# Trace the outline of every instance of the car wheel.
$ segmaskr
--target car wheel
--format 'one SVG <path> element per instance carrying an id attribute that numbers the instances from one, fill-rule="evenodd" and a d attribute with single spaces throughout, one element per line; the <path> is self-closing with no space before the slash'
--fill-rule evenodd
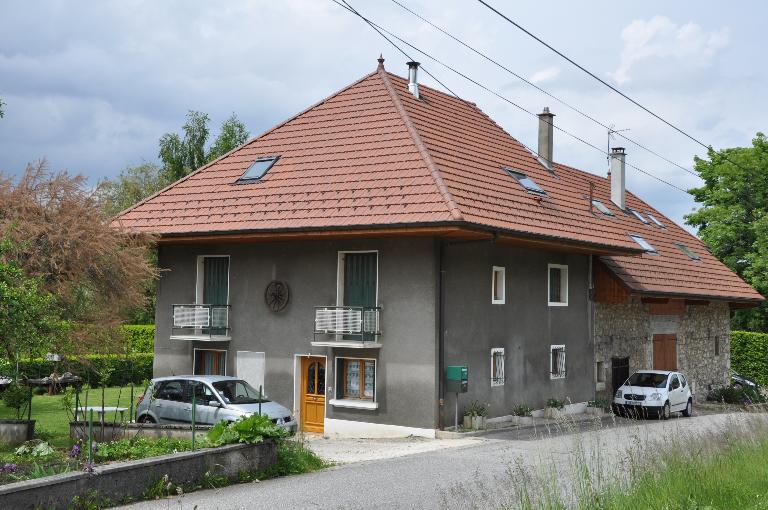
<path id="1" fill-rule="evenodd" d="M 157 422 L 155 420 L 152 416 L 148 415 L 141 415 L 143 416 L 139 417 L 137 421 L 141 423 L 153 424 Z"/>
<path id="2" fill-rule="evenodd" d="M 693 413 L 692 399 L 688 399 L 687 405 L 684 411 L 682 412 L 683 416 L 687 417 L 691 417 Z"/>
<path id="3" fill-rule="evenodd" d="M 665 403 L 662 409 L 661 415 L 661 419 L 663 420 L 667 420 L 669 419 L 671 414 L 671 410 L 669 402 L 665 402 Z"/>

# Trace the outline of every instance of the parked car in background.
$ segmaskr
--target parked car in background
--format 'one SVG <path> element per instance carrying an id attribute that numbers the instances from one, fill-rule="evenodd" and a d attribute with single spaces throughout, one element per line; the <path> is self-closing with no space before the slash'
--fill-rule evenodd
<path id="1" fill-rule="evenodd" d="M 269 417 L 274 423 L 294 433 L 298 424 L 288 408 L 267 398 L 245 381 L 234 377 L 220 376 L 171 376 L 153 379 L 139 400 L 136 409 L 136 422 L 167 424 L 191 424 L 193 393 L 196 406 L 195 413 L 196 423 L 212 425 L 222 421 L 235 421 L 241 417 L 260 412 Z"/>
<path id="2" fill-rule="evenodd" d="M 749 387 L 756 389 L 759 387 L 757 383 L 749 378 L 745 377 L 734 371 L 731 371 L 731 382 L 732 386 L 739 389 Z"/>
<path id="3" fill-rule="evenodd" d="M 647 370 L 633 373 L 616 392 L 612 405 L 612 409 L 615 414 L 642 416 L 654 415 L 667 420 L 673 412 L 681 412 L 685 416 L 691 416 L 693 411 L 693 396 L 688 382 L 684 375 L 678 372 L 655 370 Z"/>

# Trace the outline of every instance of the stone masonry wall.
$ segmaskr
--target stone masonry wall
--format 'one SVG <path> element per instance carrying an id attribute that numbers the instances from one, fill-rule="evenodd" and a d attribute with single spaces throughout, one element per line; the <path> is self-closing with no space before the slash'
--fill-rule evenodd
<path id="1" fill-rule="evenodd" d="M 727 384 L 730 370 L 730 332 L 729 309 L 727 303 L 713 302 L 708 305 L 686 305 L 683 315 L 650 315 L 648 304 L 644 304 L 634 295 L 628 304 L 611 304 L 595 303 L 594 313 L 595 355 L 596 363 L 602 362 L 604 377 L 597 376 L 596 395 L 606 398 L 612 398 L 611 376 L 612 372 L 611 361 L 612 357 L 629 357 L 629 373 L 653 367 L 653 334 L 672 333 L 677 334 L 677 348 L 678 370 L 687 376 L 691 383 L 697 401 L 704 400 L 710 388 Z"/>

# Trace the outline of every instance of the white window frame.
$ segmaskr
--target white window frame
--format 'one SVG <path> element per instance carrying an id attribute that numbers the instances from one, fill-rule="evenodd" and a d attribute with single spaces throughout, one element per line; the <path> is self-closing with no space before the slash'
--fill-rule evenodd
<path id="1" fill-rule="evenodd" d="M 204 258 L 225 258 L 229 259 L 228 263 L 227 286 L 228 293 L 227 298 L 227 304 L 230 304 L 231 280 L 231 255 L 198 255 L 196 261 L 196 275 L 195 298 L 195 304 L 207 304 L 203 303 L 204 287 Z"/>
<path id="2" fill-rule="evenodd" d="M 334 377 L 334 387 L 338 381 L 338 371 L 340 367 L 340 360 L 351 359 L 351 360 L 370 361 L 374 361 L 374 391 L 373 400 L 334 398 L 329 400 L 328 404 L 335 407 L 350 408 L 368 410 L 373 410 L 378 409 L 378 360 L 375 358 L 371 358 L 351 356 L 336 356 L 334 359 L 334 369 L 333 373 Z M 337 396 L 339 391 L 343 392 L 343 388 L 333 387 L 333 397 Z M 326 395 L 328 392 L 328 387 L 326 384 Z M 364 385 L 364 380 L 361 380 L 361 384 Z"/>
<path id="3" fill-rule="evenodd" d="M 492 348 L 491 351 L 490 362 L 491 360 L 491 368 L 490 375 L 491 387 L 504 386 L 506 381 L 505 362 L 505 348 Z M 500 378 L 494 378 L 495 358 L 495 354 L 500 354 L 502 362 L 501 365 L 501 372 L 502 374 Z"/>
<path id="4" fill-rule="evenodd" d="M 379 250 L 346 250 L 344 251 L 338 251 L 337 258 L 337 295 L 336 306 L 343 306 L 344 298 L 345 255 L 351 253 L 376 253 L 376 306 L 378 306 L 379 289 L 380 281 L 380 269 Z"/>
<path id="5" fill-rule="evenodd" d="M 548 306 L 568 306 L 569 296 L 569 282 L 568 265 L 556 264 L 548 264 L 547 269 L 547 290 L 546 288 L 547 296 Z M 561 298 L 564 297 L 564 301 L 558 302 L 550 301 L 551 277 L 551 269 L 554 268 L 560 269 L 561 273 Z"/>
<path id="6" fill-rule="evenodd" d="M 505 267 L 497 266 L 493 266 L 492 269 L 491 296 L 492 300 L 491 299 L 492 304 L 505 304 L 506 292 L 506 284 Z M 496 300 L 496 277 L 497 273 L 501 273 L 501 280 L 500 278 L 501 286 L 501 298 Z"/>
<path id="7" fill-rule="evenodd" d="M 196 355 L 196 351 L 204 351 L 223 352 L 225 353 L 224 360 L 224 376 L 227 376 L 228 351 L 227 349 L 221 349 L 199 348 L 193 348 L 192 370 L 192 374 L 196 374 L 196 367 L 195 365 L 197 356 Z"/>
<path id="8" fill-rule="evenodd" d="M 566 356 L 566 352 L 564 343 L 559 345 L 550 345 L 550 358 L 549 363 L 550 379 L 564 379 L 567 373 Z M 562 350 L 562 363 L 560 364 L 562 367 L 562 373 L 552 373 L 553 352 L 557 350 Z"/>

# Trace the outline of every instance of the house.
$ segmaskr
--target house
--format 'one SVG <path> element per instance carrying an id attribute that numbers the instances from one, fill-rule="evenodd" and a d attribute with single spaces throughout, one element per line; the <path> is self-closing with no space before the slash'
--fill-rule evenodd
<path id="1" fill-rule="evenodd" d="M 678 334 L 678 344 L 665 340 L 662 349 L 675 344 L 681 369 L 700 356 L 702 330 L 719 338 L 719 355 L 707 347 L 708 368 L 699 375 L 698 385 L 723 382 L 728 363 L 728 308 L 755 304 L 763 298 L 711 256 L 699 241 L 623 188 L 624 154 L 616 150 L 612 181 L 553 162 L 551 114 L 546 111 L 540 115 L 539 154 L 532 153 L 473 104 L 418 84 L 418 63 L 410 62 L 408 80 L 386 72 L 381 58 L 377 70 L 131 208 L 114 219 L 118 228 L 158 234 L 158 262 L 164 271 L 158 285 L 154 375 L 209 373 L 236 375 L 264 387 L 268 396 L 295 409 L 304 430 L 358 436 L 435 435 L 435 430 L 453 423 L 457 395 L 446 392 L 444 375 L 447 365 L 469 366 L 468 393 L 458 395 L 460 410 L 475 400 L 490 403 L 490 417 L 509 416 L 514 405 L 524 403 L 540 408 L 551 396 L 582 402 L 593 398 L 617 359 L 636 367 L 649 365 L 657 334 Z M 693 261 L 673 243 L 682 243 L 700 258 Z M 661 226 L 641 221 L 633 211 L 657 219 Z M 653 244 L 653 253 L 638 236 Z"/>

